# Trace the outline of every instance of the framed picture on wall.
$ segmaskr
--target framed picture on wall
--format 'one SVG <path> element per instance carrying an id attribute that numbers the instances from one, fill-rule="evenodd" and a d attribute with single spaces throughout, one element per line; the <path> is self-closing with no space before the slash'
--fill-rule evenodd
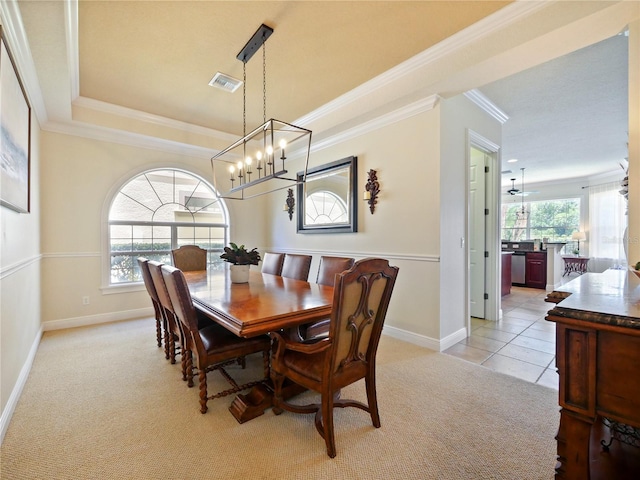
<path id="1" fill-rule="evenodd" d="M 0 25 L 0 204 L 21 213 L 28 213 L 30 209 L 30 121 L 31 108 L 1 27 Z"/>

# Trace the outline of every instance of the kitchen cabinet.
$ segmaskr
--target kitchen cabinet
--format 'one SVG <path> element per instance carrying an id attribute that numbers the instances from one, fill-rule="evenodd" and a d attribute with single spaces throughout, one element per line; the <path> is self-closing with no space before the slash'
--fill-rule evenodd
<path id="1" fill-rule="evenodd" d="M 510 294 L 512 282 L 511 270 L 512 268 L 512 252 L 502 252 L 502 260 L 501 283 L 501 294 L 502 296 Z"/>
<path id="2" fill-rule="evenodd" d="M 546 252 L 527 252 L 526 255 L 525 280 L 525 286 L 533 288 L 539 288 L 543 289 L 546 288 L 547 273 L 546 256 Z"/>

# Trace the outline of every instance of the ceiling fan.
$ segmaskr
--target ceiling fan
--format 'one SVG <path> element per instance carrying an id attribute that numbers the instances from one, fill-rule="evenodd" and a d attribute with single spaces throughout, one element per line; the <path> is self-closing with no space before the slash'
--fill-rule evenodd
<path id="1" fill-rule="evenodd" d="M 512 184 L 512 188 L 508 190 L 507 189 L 507 193 L 511 195 L 515 195 L 521 191 L 515 187 L 515 178 L 511 178 Z"/>
<path id="2" fill-rule="evenodd" d="M 511 178 L 512 186 L 509 190 L 507 190 L 505 194 L 508 194 L 513 196 L 518 195 L 522 197 L 527 196 L 530 194 L 535 193 L 539 193 L 536 191 L 523 191 L 515 187 L 515 184 L 516 178 Z M 524 190 L 524 168 L 521 168 L 522 174 L 522 187 Z"/>

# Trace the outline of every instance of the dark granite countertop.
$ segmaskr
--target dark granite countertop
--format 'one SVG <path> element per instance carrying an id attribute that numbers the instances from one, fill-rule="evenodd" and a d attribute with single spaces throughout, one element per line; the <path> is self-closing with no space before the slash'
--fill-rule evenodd
<path id="1" fill-rule="evenodd" d="M 558 302 L 548 314 L 607 324 L 622 326 L 635 329 L 640 329 L 640 279 L 633 272 L 626 270 L 608 270 L 602 273 L 586 273 L 550 293 L 548 298 Z"/>

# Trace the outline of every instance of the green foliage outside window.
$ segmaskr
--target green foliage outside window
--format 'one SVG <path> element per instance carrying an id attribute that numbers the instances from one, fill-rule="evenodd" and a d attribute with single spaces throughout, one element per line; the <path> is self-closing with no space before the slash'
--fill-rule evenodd
<path id="1" fill-rule="evenodd" d="M 124 184 L 114 197 L 109 212 L 110 284 L 142 282 L 137 259 L 141 256 L 163 263 L 172 264 L 171 250 L 187 244 L 197 245 L 208 251 L 208 269 L 215 269 L 223 263 L 219 256 L 228 240 L 228 226 L 224 204 L 216 198 L 215 192 L 204 180 L 188 172 L 176 169 L 153 169 L 137 175 Z"/>
<path id="2" fill-rule="evenodd" d="M 528 215 L 523 216 L 516 215 L 522 211 L 522 203 L 502 204 L 502 240 L 517 241 L 548 238 L 550 242 L 572 242 L 571 237 L 573 232 L 579 230 L 580 220 L 580 199 L 569 199 L 528 202 L 524 202 L 524 208 Z"/>

